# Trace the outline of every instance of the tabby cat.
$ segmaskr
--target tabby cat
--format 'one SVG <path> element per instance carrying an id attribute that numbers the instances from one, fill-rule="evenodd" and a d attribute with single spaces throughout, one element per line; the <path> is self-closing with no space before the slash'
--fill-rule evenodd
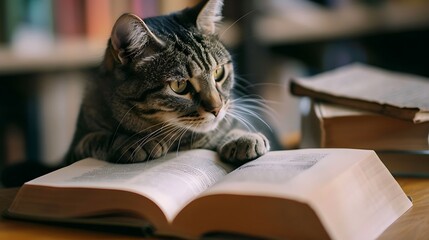
<path id="1" fill-rule="evenodd" d="M 193 7 L 168 15 L 149 18 L 143 20 L 132 14 L 123 14 L 114 25 L 100 70 L 98 78 L 88 86 L 81 108 L 74 138 L 66 158 L 69 163 L 87 157 L 92 157 L 112 162 L 125 163 L 139 162 L 164 156 L 168 152 L 188 149 L 201 148 L 216 150 L 224 161 L 239 164 L 257 158 L 270 150 L 269 142 L 263 134 L 247 131 L 233 114 L 234 104 L 231 93 L 234 82 L 234 71 L 231 56 L 219 40 L 216 31 L 216 25 L 221 18 L 222 0 L 206 0 Z"/>

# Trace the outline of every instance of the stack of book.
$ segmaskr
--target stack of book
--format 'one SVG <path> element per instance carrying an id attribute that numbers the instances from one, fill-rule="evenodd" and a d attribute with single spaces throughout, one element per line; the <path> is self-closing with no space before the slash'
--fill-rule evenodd
<path id="1" fill-rule="evenodd" d="M 381 159 L 393 174 L 400 175 L 429 176 L 429 79 L 422 77 L 406 74 L 393 72 L 361 64 L 354 64 L 315 76 L 309 79 L 293 79 L 290 88 L 293 95 L 312 97 L 311 111 L 303 116 L 302 127 L 302 137 L 301 147 L 317 147 L 375 149 Z"/>

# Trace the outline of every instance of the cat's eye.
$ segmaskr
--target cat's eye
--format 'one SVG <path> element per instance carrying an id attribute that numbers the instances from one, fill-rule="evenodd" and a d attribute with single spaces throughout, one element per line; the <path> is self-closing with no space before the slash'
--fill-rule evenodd
<path id="1" fill-rule="evenodd" d="M 188 81 L 184 80 L 179 80 L 181 81 L 172 81 L 169 83 L 170 87 L 175 93 L 180 94 L 186 94 L 188 91 Z"/>
<path id="2" fill-rule="evenodd" d="M 224 66 L 221 66 L 219 67 L 215 70 L 213 72 L 213 76 L 216 82 L 222 81 L 224 78 L 225 74 L 225 70 Z"/>

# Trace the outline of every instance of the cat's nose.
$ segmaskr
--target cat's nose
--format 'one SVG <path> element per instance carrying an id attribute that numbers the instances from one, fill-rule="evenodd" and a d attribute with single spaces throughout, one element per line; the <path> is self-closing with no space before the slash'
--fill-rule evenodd
<path id="1" fill-rule="evenodd" d="M 204 110 L 209 113 L 211 113 L 216 117 L 217 117 L 223 105 L 220 95 L 216 92 L 212 91 L 208 93 L 203 93 L 199 96 L 201 96 L 201 105 Z"/>
<path id="2" fill-rule="evenodd" d="M 221 107 L 217 107 L 213 108 L 210 112 L 211 113 L 216 117 L 217 117 L 221 109 Z"/>
<path id="3" fill-rule="evenodd" d="M 203 106 L 205 111 L 210 113 L 214 115 L 216 117 L 218 116 L 220 111 L 222 107 L 222 105 L 217 106 L 213 106 L 209 104 L 204 104 Z"/>

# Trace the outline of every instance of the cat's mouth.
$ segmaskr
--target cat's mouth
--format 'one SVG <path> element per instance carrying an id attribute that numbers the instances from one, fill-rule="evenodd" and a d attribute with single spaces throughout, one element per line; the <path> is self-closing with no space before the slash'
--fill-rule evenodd
<path id="1" fill-rule="evenodd" d="M 178 125 L 179 123 L 180 127 L 185 128 L 191 131 L 203 133 L 215 130 L 218 126 L 220 122 L 224 119 L 226 115 L 226 111 L 225 107 L 223 107 L 216 116 L 214 114 L 204 111 L 195 112 L 188 114 L 185 115 L 179 118 Z"/>

